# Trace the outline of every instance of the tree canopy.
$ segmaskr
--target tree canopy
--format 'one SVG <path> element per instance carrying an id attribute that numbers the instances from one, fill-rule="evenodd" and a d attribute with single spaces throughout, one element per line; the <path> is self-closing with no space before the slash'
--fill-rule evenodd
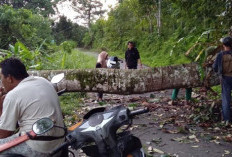
<path id="1" fill-rule="evenodd" d="M 26 46 L 30 48 L 34 48 L 39 45 L 45 40 L 51 41 L 52 37 L 52 31 L 50 27 L 51 26 L 51 22 L 47 19 L 42 16 L 37 14 L 33 14 L 30 10 L 24 9 L 14 9 L 10 6 L 2 5 L 4 6 L 0 6 L 0 35 L 1 33 L 0 42 L 0 48 L 4 49 L 8 49 L 9 45 L 9 44 L 13 44 L 17 42 L 17 40 L 23 42 Z"/>
<path id="2" fill-rule="evenodd" d="M 77 25 L 79 24 L 74 23 L 70 20 L 66 19 L 68 18 L 64 16 L 61 16 L 58 22 L 54 23 L 53 29 L 53 33 L 55 40 L 57 43 L 58 44 L 66 40 L 72 40 L 77 42 L 78 46 L 83 46 L 83 44 L 82 40 L 84 36 L 84 35 L 87 31 L 87 28 L 83 26 Z"/>
<path id="3" fill-rule="evenodd" d="M 22 8 L 31 10 L 34 13 L 38 13 L 42 15 L 47 17 L 52 14 L 55 14 L 55 10 L 54 9 L 59 0 L 1 0 L 0 3 L 1 5 L 5 5 L 3 4 L 9 5 L 16 9 L 18 9 Z"/>
<path id="4" fill-rule="evenodd" d="M 132 40 L 136 42 L 138 49 L 142 51 L 141 55 L 146 64 L 153 66 L 193 62 L 192 61 L 201 51 L 205 51 L 210 46 L 218 45 L 220 37 L 228 35 L 229 30 L 232 25 L 231 16 L 232 5 L 230 1 L 222 0 L 209 1 L 209 0 L 190 1 L 180 0 L 169 0 L 165 1 L 155 0 L 124 0 L 114 9 L 108 14 L 108 19 L 100 19 L 93 24 L 91 26 L 89 33 L 86 33 L 84 40 L 86 46 L 96 48 L 104 47 L 111 51 L 113 51 L 122 56 L 125 50 L 127 41 Z M 191 54 L 187 57 L 183 54 L 193 47 Z"/>
<path id="5" fill-rule="evenodd" d="M 86 25 L 89 27 L 92 22 L 98 18 L 96 17 L 100 17 L 107 11 L 102 9 L 103 5 L 101 1 L 99 0 L 72 0 L 73 9 L 77 12 L 77 14 L 76 18 L 84 20 Z"/>

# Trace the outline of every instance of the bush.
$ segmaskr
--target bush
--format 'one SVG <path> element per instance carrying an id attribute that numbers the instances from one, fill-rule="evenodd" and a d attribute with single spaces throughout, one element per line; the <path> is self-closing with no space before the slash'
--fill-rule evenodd
<path id="1" fill-rule="evenodd" d="M 70 54 L 72 52 L 72 48 L 73 49 L 77 47 L 77 43 L 74 41 L 64 41 L 64 42 L 60 44 L 61 48 L 64 52 L 66 52 Z"/>

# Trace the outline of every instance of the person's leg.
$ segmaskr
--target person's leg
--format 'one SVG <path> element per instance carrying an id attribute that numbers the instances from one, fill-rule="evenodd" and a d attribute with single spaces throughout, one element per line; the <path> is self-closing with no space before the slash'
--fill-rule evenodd
<path id="1" fill-rule="evenodd" d="M 98 95 L 98 101 L 102 101 L 103 97 L 103 93 L 101 92 L 99 92 Z"/>
<path id="2" fill-rule="evenodd" d="M 173 89 L 172 95 L 171 100 L 172 98 L 171 105 L 177 105 L 177 96 L 179 92 L 179 90 L 180 89 L 177 88 Z"/>
<path id="3" fill-rule="evenodd" d="M 192 88 L 186 88 L 186 90 L 185 97 L 187 101 L 191 100 L 192 90 Z"/>
<path id="4" fill-rule="evenodd" d="M 192 88 L 186 88 L 185 91 L 185 100 L 184 104 L 187 105 L 191 104 L 190 103 L 192 92 Z"/>
<path id="5" fill-rule="evenodd" d="M 231 103 L 230 105 L 231 101 L 231 92 L 232 86 L 231 88 L 232 84 L 232 77 L 225 77 L 225 75 L 222 79 L 222 108 L 223 120 L 226 121 L 230 121 L 231 123 Z"/>
<path id="6" fill-rule="evenodd" d="M 8 149 L 1 153 L 0 154 L 19 154 L 27 157 L 31 156 L 29 157 L 49 157 L 49 154 L 38 152 L 31 149 L 26 143 L 27 142 L 24 142 L 18 145 Z M 8 142 L 18 137 L 18 134 L 15 134 L 7 138 L 1 139 L 0 140 L 0 144 L 3 144 Z"/>
<path id="7" fill-rule="evenodd" d="M 137 69 L 137 65 L 136 67 L 128 67 L 128 69 Z"/>
<path id="8" fill-rule="evenodd" d="M 178 99 L 177 98 L 178 92 L 179 92 L 179 88 L 177 88 L 173 89 L 173 90 L 171 99 L 174 100 Z"/>

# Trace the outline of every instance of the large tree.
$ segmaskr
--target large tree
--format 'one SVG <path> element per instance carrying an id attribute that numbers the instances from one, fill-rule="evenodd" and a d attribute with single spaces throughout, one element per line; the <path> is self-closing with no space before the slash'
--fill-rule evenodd
<path id="1" fill-rule="evenodd" d="M 68 18 L 64 16 L 61 16 L 58 22 L 55 23 L 53 27 L 53 34 L 56 42 L 59 44 L 62 42 L 64 42 L 66 40 L 72 40 L 77 42 L 78 44 L 78 46 L 82 46 L 82 40 L 84 36 L 84 35 L 87 31 L 87 28 L 83 26 L 77 25 L 79 24 L 74 23 L 70 20 L 66 19 Z"/>
<path id="2" fill-rule="evenodd" d="M 107 11 L 102 9 L 103 5 L 100 0 L 72 0 L 73 9 L 79 14 L 77 17 L 85 21 L 85 23 L 89 28 L 91 23 L 92 22 L 102 16 L 102 15 Z"/>
<path id="3" fill-rule="evenodd" d="M 201 79 L 202 75 L 200 71 L 199 72 L 200 67 L 196 64 L 186 64 L 184 65 L 173 66 L 154 68 L 149 69 L 133 70 L 111 69 L 85 69 L 81 70 L 45 71 L 31 71 L 30 74 L 44 77 L 50 80 L 54 75 L 64 72 L 65 76 L 64 80 L 58 83 L 58 89 L 61 90 L 66 89 L 67 92 L 97 92 L 101 91 L 105 93 L 118 94 L 136 94 L 157 91 L 167 89 L 179 88 L 188 87 L 198 87 L 207 86 L 207 87 L 219 84 L 219 80 L 215 73 L 208 73 L 208 70 L 206 70 L 207 74 L 205 78 L 209 79 Z"/>

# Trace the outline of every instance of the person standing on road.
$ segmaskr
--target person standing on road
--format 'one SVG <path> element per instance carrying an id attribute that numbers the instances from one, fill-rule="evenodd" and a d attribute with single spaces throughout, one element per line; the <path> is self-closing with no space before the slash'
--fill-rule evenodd
<path id="1" fill-rule="evenodd" d="M 224 51 L 222 51 L 218 54 L 214 63 L 213 66 L 214 71 L 218 73 L 219 74 L 222 90 L 222 108 L 223 120 L 226 122 L 231 122 L 231 99 L 232 81 L 232 38 L 230 37 L 226 37 L 222 40 Z"/>
<path id="2" fill-rule="evenodd" d="M 107 68 L 107 61 L 106 61 L 108 58 L 108 53 L 106 51 L 102 51 L 98 56 L 98 59 L 96 64 L 96 68 Z M 98 92 L 97 98 L 97 102 L 102 102 L 103 98 L 103 93 L 102 92 Z"/>
<path id="3" fill-rule="evenodd" d="M 129 68 L 127 69 L 137 69 L 137 66 L 139 63 L 140 67 L 141 68 L 142 68 L 142 64 L 141 62 L 140 55 L 136 47 L 135 46 L 134 42 L 130 41 L 128 43 L 128 48 L 126 52 L 125 53 L 125 62 L 126 60 L 125 69 Z"/>

